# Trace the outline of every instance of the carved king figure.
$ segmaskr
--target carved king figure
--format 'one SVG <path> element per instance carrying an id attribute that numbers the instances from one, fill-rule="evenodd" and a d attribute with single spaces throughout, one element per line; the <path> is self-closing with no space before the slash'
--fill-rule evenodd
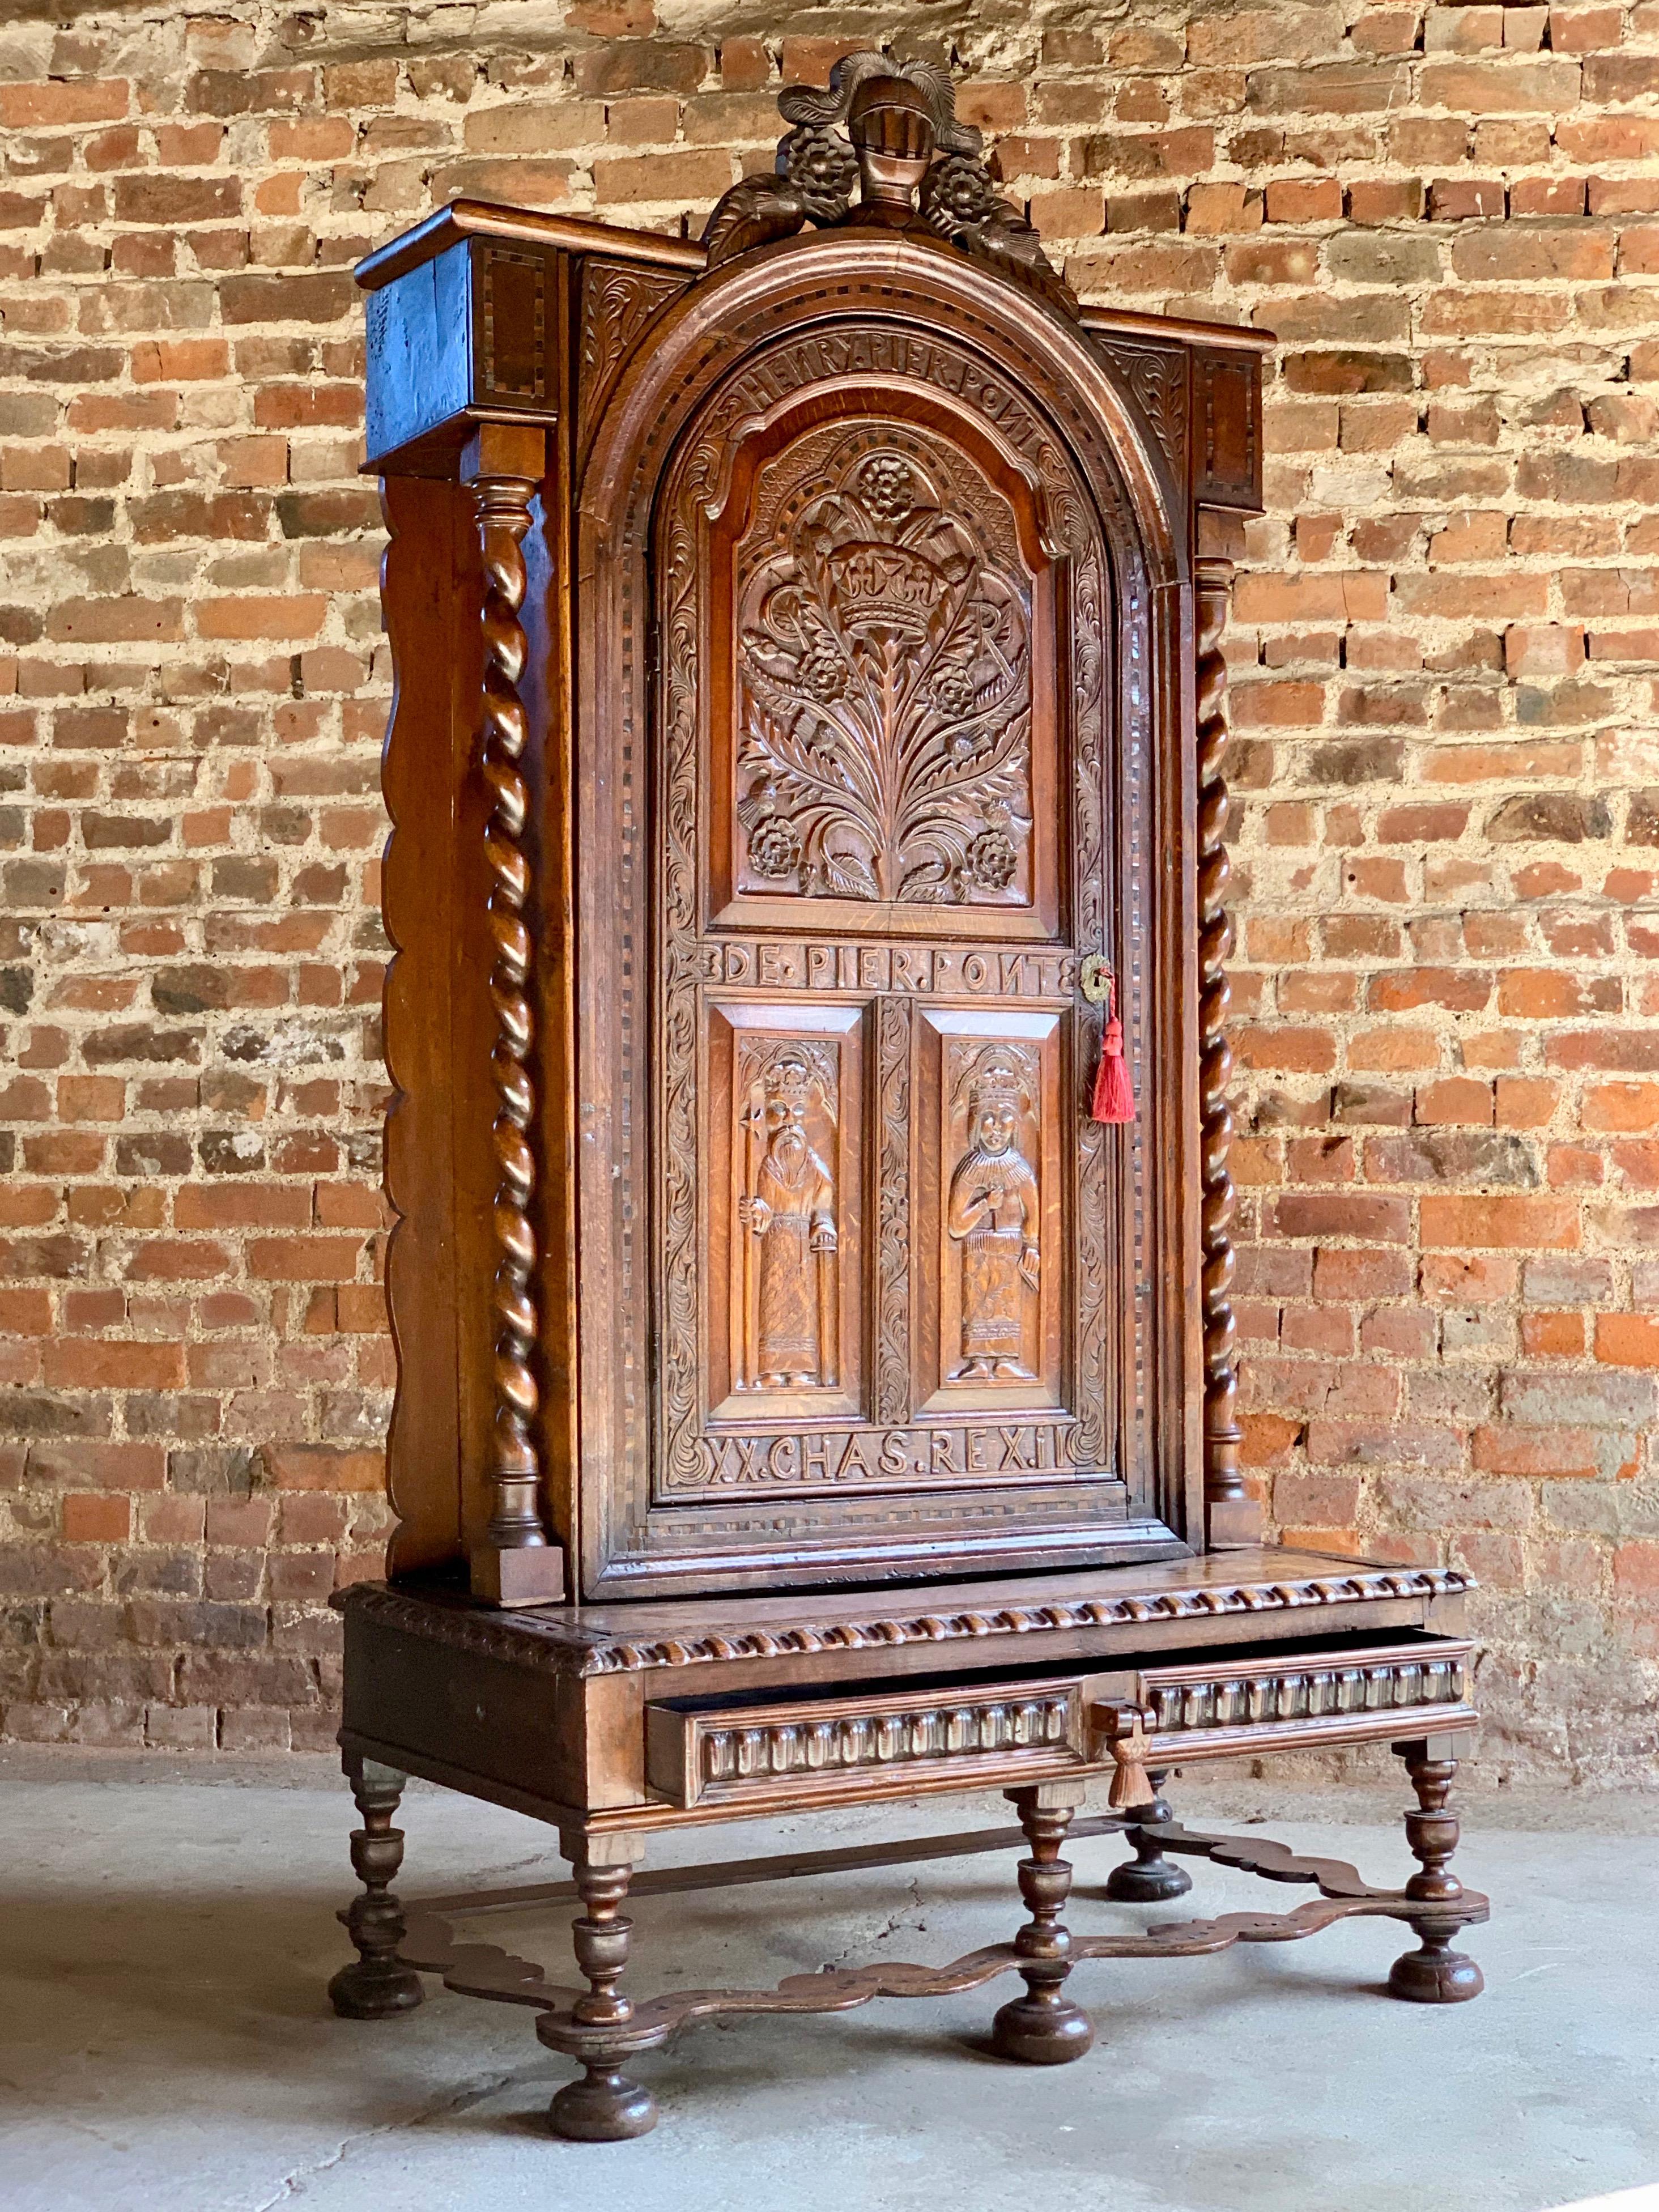
<path id="1" fill-rule="evenodd" d="M 805 1133 L 805 1115 L 811 1095 L 811 1072 L 805 1060 L 791 1057 L 776 1061 L 764 1078 L 763 1121 L 767 1143 L 750 1193 L 739 1200 L 739 1218 L 759 1247 L 756 1329 L 755 1387 L 768 1389 L 811 1387 L 835 1381 L 830 1350 L 833 1341 L 830 1286 L 825 1259 L 836 1250 L 833 1178 Z"/>
<path id="2" fill-rule="evenodd" d="M 962 1243 L 961 1360 L 950 1380 L 1030 1379 L 1032 1371 L 1024 1362 L 1024 1291 L 1036 1288 L 1039 1273 L 1039 1215 L 1036 1176 L 1016 1140 L 1022 1082 L 1016 1068 L 994 1062 L 975 1076 L 969 1093 L 971 1143 L 952 1174 L 947 1214 L 948 1234 Z"/>

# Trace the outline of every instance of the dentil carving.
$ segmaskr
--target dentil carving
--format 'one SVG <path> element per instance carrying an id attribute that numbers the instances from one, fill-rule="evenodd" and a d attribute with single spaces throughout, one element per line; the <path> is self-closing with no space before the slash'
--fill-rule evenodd
<path id="1" fill-rule="evenodd" d="M 744 1102 L 744 1176 L 737 1210 L 744 1254 L 744 1371 L 738 1386 L 763 1390 L 834 1386 L 836 1377 L 835 1188 L 831 1170 L 807 1133 L 808 1113 L 815 1104 L 832 1131 L 836 1085 L 822 1054 L 793 1043 L 774 1048 L 751 1079 Z"/>
<path id="2" fill-rule="evenodd" d="M 1030 816 L 1029 604 L 1022 580 L 998 563 L 975 519 L 944 509 L 936 487 L 911 454 L 872 444 L 867 431 L 852 435 L 826 471 L 830 487 L 799 509 L 770 556 L 751 573 L 742 600 L 738 819 L 745 838 L 741 889 L 912 902 L 1024 903 Z"/>
<path id="3" fill-rule="evenodd" d="M 955 1168 L 948 1193 L 947 1234 L 961 1245 L 961 1362 L 951 1370 L 950 1381 L 1030 1380 L 1033 1371 L 1024 1361 L 1025 1298 L 1038 1285 L 1041 1255 L 1037 1179 L 1018 1142 L 1019 1121 L 1031 1103 L 1033 1072 L 1024 1053 L 1000 1046 L 981 1057 L 966 1083 L 969 1145 Z"/>

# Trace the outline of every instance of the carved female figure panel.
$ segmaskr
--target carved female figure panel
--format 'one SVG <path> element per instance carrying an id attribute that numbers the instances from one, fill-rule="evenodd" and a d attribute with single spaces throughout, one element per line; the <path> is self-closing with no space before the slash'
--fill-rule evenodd
<path id="1" fill-rule="evenodd" d="M 950 1373 L 951 1381 L 1033 1380 L 1035 1372 L 1024 1361 L 1026 1293 L 1038 1288 L 1041 1246 L 1040 1208 L 1036 1176 L 1018 1142 L 1019 1112 L 1030 1105 L 1030 1071 L 1019 1055 L 994 1048 L 982 1058 L 968 1086 L 968 1116 L 973 1139 L 952 1173 L 946 1215 L 947 1234 L 961 1245 L 960 1362 Z"/>
<path id="2" fill-rule="evenodd" d="M 838 1244 L 831 1170 L 809 1139 L 805 1120 L 815 1087 L 822 1099 L 830 1083 L 821 1066 L 816 1071 L 805 1046 L 774 1047 L 763 1074 L 753 1085 L 744 1119 L 753 1176 L 738 1201 L 738 1216 L 749 1243 L 745 1270 L 744 1384 L 761 1390 L 833 1386 L 836 1382 L 834 1256 Z"/>

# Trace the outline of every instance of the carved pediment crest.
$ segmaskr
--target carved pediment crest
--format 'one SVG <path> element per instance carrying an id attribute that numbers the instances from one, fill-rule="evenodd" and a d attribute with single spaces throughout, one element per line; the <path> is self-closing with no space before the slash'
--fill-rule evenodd
<path id="1" fill-rule="evenodd" d="M 930 234 L 986 260 L 1069 314 L 1078 313 L 1076 297 L 1045 256 L 1038 234 L 1013 204 L 1000 198 L 984 161 L 980 131 L 956 118 L 951 81 L 934 66 L 866 52 L 846 57 L 833 66 L 828 88 L 791 87 L 780 94 L 779 111 L 791 128 L 778 142 L 774 174 L 745 177 L 719 201 L 702 234 L 711 268 L 764 243 L 794 235 L 807 225 L 896 228 Z"/>

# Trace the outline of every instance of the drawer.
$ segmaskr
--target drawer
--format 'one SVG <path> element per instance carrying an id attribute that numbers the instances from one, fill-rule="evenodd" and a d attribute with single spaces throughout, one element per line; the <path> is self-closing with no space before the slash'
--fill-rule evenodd
<path id="1" fill-rule="evenodd" d="M 814 1696 L 684 1698 L 646 1705 L 646 1772 L 652 1796 L 675 1807 L 763 1811 L 956 1790 L 1018 1786 L 1068 1776 L 1115 1773 L 1113 1802 L 1144 1802 L 1144 1770 L 1243 1753 L 1311 1749 L 1449 1732 L 1475 1724 L 1468 1695 L 1471 1642 L 1425 1636 L 1389 1644 L 1336 1637 L 1291 1652 L 1278 1645 L 1223 1653 L 1194 1662 L 1055 1677 L 1036 1670 Z"/>
<path id="2" fill-rule="evenodd" d="M 1474 1645 L 1469 1640 L 1425 1636 L 1395 1644 L 1339 1644 L 1311 1650 L 1249 1656 L 1237 1653 L 1197 1663 L 1147 1668 L 1113 1681 L 1114 1697 L 1091 1704 L 1091 1746 L 1121 1765 L 1155 1768 L 1244 1753 L 1330 1748 L 1367 1741 L 1399 1740 L 1469 1729 L 1479 1718 L 1468 1698 Z"/>
<path id="3" fill-rule="evenodd" d="M 653 1794 L 678 1807 L 725 1804 L 758 1810 L 826 1802 L 854 1802 L 939 1789 L 1017 1786 L 1090 1767 L 1086 1682 L 1081 1677 L 834 1696 L 786 1702 L 691 1699 L 647 1705 L 647 1778 Z"/>

